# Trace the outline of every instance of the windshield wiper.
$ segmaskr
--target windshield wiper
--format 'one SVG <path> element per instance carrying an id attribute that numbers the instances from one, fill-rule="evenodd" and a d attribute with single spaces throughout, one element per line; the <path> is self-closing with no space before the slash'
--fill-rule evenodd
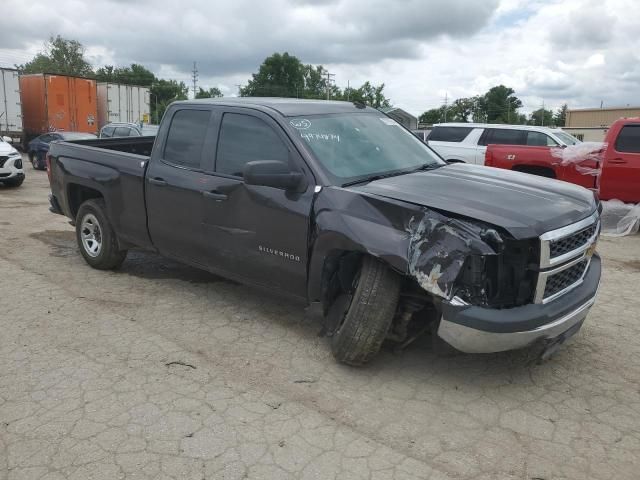
<path id="1" fill-rule="evenodd" d="M 414 169 L 397 171 L 374 175 L 342 184 L 343 187 L 356 185 L 357 184 L 366 183 L 386 178 L 403 175 L 420 171 L 426 171 L 435 169 L 444 166 L 444 164 L 434 163 L 427 163 L 429 164 L 424 164 Z"/>
<path id="2" fill-rule="evenodd" d="M 373 181 L 391 177 L 396 176 L 403 175 L 412 172 L 410 171 L 403 170 L 405 171 L 398 171 L 375 175 L 356 180 L 342 184 L 343 187 L 350 186 L 358 184 L 371 182 Z"/>

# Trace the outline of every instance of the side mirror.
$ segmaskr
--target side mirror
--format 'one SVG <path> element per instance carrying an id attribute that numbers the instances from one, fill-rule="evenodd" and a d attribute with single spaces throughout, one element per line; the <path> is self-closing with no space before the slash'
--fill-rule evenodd
<path id="1" fill-rule="evenodd" d="M 244 167 L 243 172 L 243 177 L 246 184 L 266 186 L 288 190 L 297 190 L 304 185 L 304 175 L 298 172 L 292 172 L 287 163 L 280 161 L 266 160 L 248 162 Z"/>
<path id="2" fill-rule="evenodd" d="M 13 139 L 12 138 L 7 136 L 3 136 L 2 139 L 4 141 L 7 143 L 12 143 L 13 141 Z"/>

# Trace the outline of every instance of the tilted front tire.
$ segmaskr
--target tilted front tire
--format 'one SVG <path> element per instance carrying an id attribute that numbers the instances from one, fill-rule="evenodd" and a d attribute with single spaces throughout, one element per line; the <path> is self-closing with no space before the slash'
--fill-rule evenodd
<path id="1" fill-rule="evenodd" d="M 356 366 L 369 362 L 379 351 L 391 327 L 396 310 L 400 291 L 401 276 L 373 257 L 364 256 L 351 303 L 343 320 L 332 336 L 332 351 L 336 359 L 343 363 Z"/>
<path id="2" fill-rule="evenodd" d="M 101 199 L 93 199 L 85 202 L 80 206 L 76 218 L 76 237 L 79 248 L 86 262 L 94 268 L 104 270 L 117 268 L 122 264 L 127 254 L 127 250 L 120 250 L 115 233 L 107 217 L 105 202 Z"/>

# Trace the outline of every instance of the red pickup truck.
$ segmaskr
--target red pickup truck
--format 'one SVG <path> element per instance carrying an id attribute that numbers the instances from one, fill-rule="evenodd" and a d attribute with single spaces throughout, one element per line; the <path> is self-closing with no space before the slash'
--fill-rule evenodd
<path id="1" fill-rule="evenodd" d="M 566 152 L 557 147 L 510 145 L 488 145 L 485 155 L 485 165 L 488 166 L 513 170 L 554 178 L 597 190 L 602 200 L 618 199 L 624 202 L 640 203 L 640 118 L 619 119 L 611 125 L 601 147 L 596 147 L 591 154 L 581 159 L 571 158 L 570 152 L 580 148 L 580 144 L 568 147 Z"/>

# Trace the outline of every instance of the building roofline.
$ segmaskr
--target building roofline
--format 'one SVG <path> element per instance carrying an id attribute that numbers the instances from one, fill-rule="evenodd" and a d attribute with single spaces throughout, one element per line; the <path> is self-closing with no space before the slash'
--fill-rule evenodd
<path id="1" fill-rule="evenodd" d="M 624 110 L 640 110 L 640 106 L 625 106 L 623 107 L 614 107 L 598 108 L 600 107 L 592 108 L 569 109 L 568 108 L 567 113 L 572 112 L 580 112 L 601 111 Z"/>

